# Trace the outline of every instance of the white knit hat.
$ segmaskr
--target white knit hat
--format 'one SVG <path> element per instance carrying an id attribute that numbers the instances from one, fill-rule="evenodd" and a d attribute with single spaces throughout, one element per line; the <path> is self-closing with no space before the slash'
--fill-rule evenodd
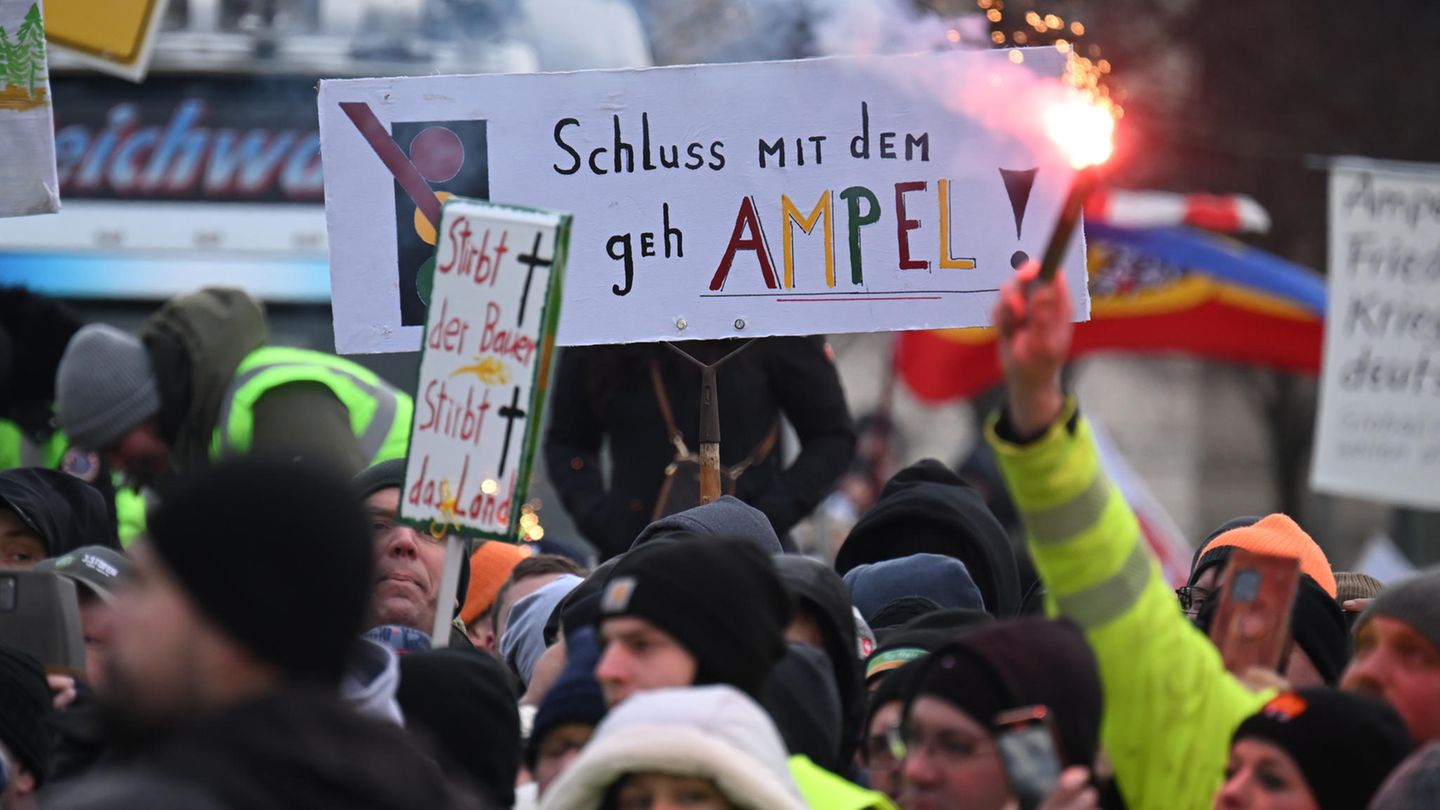
<path id="1" fill-rule="evenodd" d="M 157 383 L 148 353 L 139 339 L 114 327 L 102 324 L 91 324 L 80 329 L 71 339 L 60 361 L 56 379 L 56 417 L 59 426 L 80 449 L 97 450 L 109 447 L 138 425 L 159 413 L 161 402 Z"/>
<path id="2" fill-rule="evenodd" d="M 611 786 L 626 774 L 653 773 L 709 779 L 731 803 L 744 810 L 806 810 L 806 805 L 788 769 L 788 752 L 776 727 L 762 708 L 742 692 L 727 685 L 646 691 L 628 698 L 602 721 L 589 743 L 540 801 L 540 810 L 598 810 Z"/>

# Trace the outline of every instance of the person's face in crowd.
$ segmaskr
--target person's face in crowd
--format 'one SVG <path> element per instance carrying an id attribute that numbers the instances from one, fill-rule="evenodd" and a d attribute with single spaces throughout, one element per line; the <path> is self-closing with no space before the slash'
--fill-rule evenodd
<path id="1" fill-rule="evenodd" d="M 445 550 L 444 541 L 437 541 L 428 534 L 398 523 L 396 519 L 400 488 L 387 488 L 374 493 L 365 499 L 377 552 L 376 581 L 372 604 L 372 626 L 389 624 L 410 627 L 428 633 L 432 632 L 436 614 Z"/>
<path id="2" fill-rule="evenodd" d="M 543 797 L 551 784 L 567 769 L 581 750 L 586 745 L 593 734 L 594 727 L 586 724 L 568 723 L 557 727 L 549 732 L 537 747 L 535 770 L 533 775 L 537 784 L 537 795 Z"/>
<path id="3" fill-rule="evenodd" d="M 106 677 L 109 695 L 117 708 L 145 721 L 165 722 L 180 718 L 206 704 L 207 679 L 217 666 L 226 666 L 214 631 L 147 544 L 140 542 L 130 549 L 135 563 L 134 576 L 115 601 L 114 628 Z"/>
<path id="4" fill-rule="evenodd" d="M 713 783 L 706 779 L 657 773 L 640 773 L 626 776 L 616 790 L 615 810 L 733 810 L 734 806 L 729 802 Z"/>
<path id="5" fill-rule="evenodd" d="M 902 781 L 901 762 L 895 757 L 890 744 L 889 730 L 899 723 L 904 705 L 901 700 L 893 700 L 879 707 L 874 713 L 867 731 L 865 749 L 871 785 L 893 799 L 899 799 Z"/>
<path id="6" fill-rule="evenodd" d="M 170 444 L 162 437 L 158 421 L 152 419 L 145 422 L 127 433 L 113 445 L 105 449 L 103 454 L 111 469 L 123 472 L 130 481 L 141 486 L 153 486 L 168 468 L 171 451 Z"/>
<path id="7" fill-rule="evenodd" d="M 1287 661 L 1282 675 L 1293 689 L 1312 687 L 1321 687 L 1326 685 L 1324 678 L 1318 671 L 1313 662 L 1304 650 L 1295 644 Z"/>
<path id="8" fill-rule="evenodd" d="M 515 604 L 525 597 L 534 593 L 560 577 L 559 572 L 528 577 L 512 583 L 509 588 L 505 590 L 494 609 L 495 613 L 495 630 L 493 640 L 494 649 L 498 650 L 499 644 L 508 623 L 509 615 Z"/>
<path id="9" fill-rule="evenodd" d="M 824 638 L 820 622 L 809 610 L 802 608 L 796 611 L 795 617 L 785 631 L 785 641 L 799 643 L 821 651 L 825 652 Z"/>
<path id="10" fill-rule="evenodd" d="M 25 524 L 13 510 L 7 507 L 0 506 L 0 570 L 27 570 L 32 568 L 46 556 L 46 546 L 44 540 Z"/>
<path id="11" fill-rule="evenodd" d="M 491 610 L 478 615 L 471 623 L 466 626 L 466 634 L 473 645 L 478 649 L 493 653 L 497 652 L 497 641 L 494 631 L 493 605 Z"/>
<path id="12" fill-rule="evenodd" d="M 0 810 L 27 810 L 38 806 L 34 798 L 37 786 L 35 776 L 15 758 L 3 741 L 0 741 L 0 758 L 3 758 L 6 771 L 9 777 L 8 783 L 0 793 Z"/>
<path id="13" fill-rule="evenodd" d="M 1197 615 L 1202 607 L 1210 600 L 1217 597 L 1224 569 L 1224 565 L 1215 565 L 1205 570 L 1195 581 L 1190 590 L 1190 603 L 1187 613 L 1192 616 Z"/>
<path id="14" fill-rule="evenodd" d="M 538 706 L 558 678 L 567 663 L 568 656 L 565 638 L 562 634 L 554 643 L 547 647 L 536 661 L 525 693 L 522 697 L 521 703 L 525 705 Z"/>
<path id="15" fill-rule="evenodd" d="M 1214 806 L 1218 810 L 1318 810 L 1318 804 L 1301 772 L 1289 755 L 1274 745 L 1254 739 L 1245 739 L 1236 742 L 1232 748 L 1225 772 L 1225 783 L 1216 797 Z"/>
<path id="16" fill-rule="evenodd" d="M 87 588 L 81 586 L 79 604 L 81 622 L 86 654 L 86 671 L 91 686 L 98 690 L 105 689 L 109 654 L 114 633 L 115 611 L 113 607 Z"/>
<path id="17" fill-rule="evenodd" d="M 603 651 L 595 672 L 596 679 L 600 682 L 607 706 L 614 707 L 635 693 L 662 688 L 691 686 L 698 669 L 696 659 L 670 635 L 644 620 L 632 617 L 618 617 L 605 620 L 600 629 Z"/>
<path id="18" fill-rule="evenodd" d="M 1375 695 L 1386 701 L 1401 715 L 1417 745 L 1440 739 L 1440 650 L 1405 622 L 1384 616 L 1374 616 L 1356 634 L 1354 656 L 1342 679 L 1342 688 Z"/>
<path id="19" fill-rule="evenodd" d="M 900 804 L 905 810 L 1001 810 L 1012 800 L 999 752 L 990 733 L 967 714 L 942 699 L 922 694 L 915 699 L 905 723 L 906 756 L 902 768 L 903 781 Z"/>

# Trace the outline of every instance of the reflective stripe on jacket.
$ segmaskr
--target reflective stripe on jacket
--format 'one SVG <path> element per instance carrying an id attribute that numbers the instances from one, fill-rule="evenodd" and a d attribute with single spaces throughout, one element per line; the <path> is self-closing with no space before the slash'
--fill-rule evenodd
<path id="1" fill-rule="evenodd" d="M 221 406 L 210 448 L 212 460 L 245 453 L 251 448 L 254 432 L 254 406 L 266 392 L 281 386 L 301 382 L 324 384 L 348 410 L 351 428 L 368 465 L 386 459 L 403 457 L 406 453 L 414 404 L 411 397 L 380 379 L 375 373 L 353 362 L 326 353 L 296 348 L 266 346 L 252 351 L 239 363 Z"/>
<path id="2" fill-rule="evenodd" d="M 788 761 L 789 770 L 807 805 L 814 810 L 897 810 L 896 805 L 881 792 L 861 787 L 821 767 L 804 755 L 793 755 Z"/>
<path id="3" fill-rule="evenodd" d="M 1085 631 L 1099 664 L 1105 708 L 1101 737 L 1126 804 L 1133 810 L 1157 808 L 1209 810 L 1222 782 L 1231 739 L 1240 722 L 1260 709 L 1274 692 L 1252 693 L 1224 669 L 1218 650 L 1187 619 L 1142 537 L 1136 516 L 1103 471 L 1088 422 L 1079 417 L 1073 397 L 1060 417 L 1041 438 L 1021 445 L 1000 438 L 993 417 L 986 432 L 1025 524 L 1030 553 L 1047 590 L 1046 613 L 1071 619 Z"/>

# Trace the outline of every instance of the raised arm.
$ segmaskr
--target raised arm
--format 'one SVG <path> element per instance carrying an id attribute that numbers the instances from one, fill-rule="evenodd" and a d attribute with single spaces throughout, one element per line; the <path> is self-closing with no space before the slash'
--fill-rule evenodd
<path id="1" fill-rule="evenodd" d="M 1103 470 L 1091 432 L 1074 399 L 1064 396 L 1060 375 L 1073 333 L 1070 302 L 1064 283 L 1034 284 L 1035 266 L 1027 266 L 1003 292 L 995 313 L 1007 390 L 1006 411 L 991 420 L 987 434 L 1026 527 L 1028 548 L 1047 590 L 1047 612 L 1073 621 L 1085 631 L 1099 663 L 1106 705 L 1101 741 L 1113 764 L 1120 788 L 1130 808 L 1210 808 L 1221 781 L 1230 738 L 1240 721 L 1260 707 L 1268 695 L 1250 693 L 1224 670 L 1217 650 L 1185 617 L 1141 534 L 1135 515 Z"/>

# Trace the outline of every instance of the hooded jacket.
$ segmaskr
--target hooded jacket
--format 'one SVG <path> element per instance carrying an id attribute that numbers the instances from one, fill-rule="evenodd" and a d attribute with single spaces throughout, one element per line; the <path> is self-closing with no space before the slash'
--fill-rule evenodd
<path id="1" fill-rule="evenodd" d="M 404 718 L 396 698 L 400 675 L 397 654 L 389 648 L 372 640 L 361 638 L 357 642 L 340 685 L 341 696 L 345 703 L 365 716 L 403 726 Z"/>
<path id="2" fill-rule="evenodd" d="M 914 600 L 922 605 L 916 607 L 917 613 L 946 609 L 986 610 L 983 597 L 962 561 L 943 555 L 920 553 L 900 558 L 858 565 L 845 573 L 844 582 L 855 606 L 874 628 L 886 628 L 902 624 L 915 616 L 901 616 L 901 600 Z"/>
<path id="3" fill-rule="evenodd" d="M 836 556 L 835 569 L 843 575 L 860 564 L 900 558 L 919 553 L 934 553 L 953 557 L 963 562 L 983 598 L 986 609 L 998 617 L 1015 616 L 1020 606 L 1021 594 L 1015 554 L 1006 531 L 987 508 L 982 497 L 952 471 L 939 462 L 929 458 L 900 471 L 887 483 L 875 505 L 856 523 Z"/>
<path id="4" fill-rule="evenodd" d="M 168 740 L 145 749 L 130 762 L 87 775 L 44 802 L 45 808 L 143 807 L 158 784 L 179 792 L 203 793 L 226 810 L 272 810 L 341 807 L 374 810 L 432 810 L 478 806 L 447 783 L 437 766 L 411 746 L 400 729 L 359 716 L 332 696 L 311 692 L 281 691 L 246 702 L 201 719 Z"/>
<path id="5" fill-rule="evenodd" d="M 770 718 L 759 706 L 732 686 L 715 686 L 654 690 L 634 695 L 610 712 L 581 753 L 541 800 L 540 810 L 599 810 L 609 789 L 626 774 L 655 772 L 711 780 L 730 803 L 743 810 L 805 810 L 806 805 L 788 769 L 786 747 Z"/>
<path id="6" fill-rule="evenodd" d="M 764 513 L 732 496 L 726 495 L 714 501 L 653 521 L 638 535 L 630 548 L 634 549 L 653 540 L 676 535 L 701 536 L 733 536 L 753 540 L 769 553 L 778 554 L 783 552 L 782 544 L 774 528 Z"/>
<path id="7" fill-rule="evenodd" d="M 528 686 L 537 663 L 547 648 L 545 629 L 548 620 L 562 600 L 583 581 L 581 577 L 569 574 L 563 574 L 536 591 L 517 601 L 511 609 L 505 628 L 498 645 L 501 660 Z"/>
<path id="8" fill-rule="evenodd" d="M 854 755 L 862 736 L 866 702 L 861 663 L 857 655 L 856 626 L 848 592 L 835 572 L 820 561 L 796 555 L 777 555 L 774 559 L 777 571 L 786 587 L 801 607 L 817 619 L 824 640 L 827 663 L 833 674 L 841 705 L 839 760 L 811 756 L 821 765 L 842 774 L 847 774 L 853 769 Z"/>
<path id="9" fill-rule="evenodd" d="M 803 755 L 827 770 L 838 772 L 850 763 L 838 758 L 842 731 L 841 701 L 827 657 L 823 652 L 798 642 L 789 642 L 787 652 L 776 665 L 765 685 L 762 703 L 779 730 L 791 755 Z"/>
<path id="10" fill-rule="evenodd" d="M 261 304 L 239 289 L 207 288 L 171 299 L 143 324 L 140 335 L 150 357 L 161 396 L 160 427 L 162 435 L 172 443 L 171 461 L 173 472 L 183 473 L 209 465 L 211 444 L 219 416 L 237 367 L 246 356 L 266 343 L 267 332 Z M 353 474 L 366 465 L 350 425 L 348 411 L 329 389 L 318 383 L 294 383 L 273 389 L 255 403 L 255 432 L 251 452 L 263 453 L 270 449 L 315 448 Z"/>
<path id="11" fill-rule="evenodd" d="M 115 529 L 103 495 L 99 491 L 80 479 L 60 471 L 43 468 L 19 468 L 0 472 L 0 505 L 10 508 L 33 531 L 45 542 L 47 557 L 59 556 L 86 545 L 100 545 L 115 549 L 120 548 Z"/>

